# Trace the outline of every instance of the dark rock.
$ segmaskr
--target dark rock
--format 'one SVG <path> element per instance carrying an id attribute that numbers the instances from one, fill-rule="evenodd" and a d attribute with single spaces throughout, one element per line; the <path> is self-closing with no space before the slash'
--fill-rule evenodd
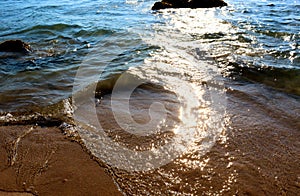
<path id="1" fill-rule="evenodd" d="M 207 8 L 218 7 L 227 6 L 227 3 L 222 0 L 182 0 L 163 0 L 160 2 L 156 2 L 152 8 L 152 10 L 156 10 L 170 8 Z"/>
<path id="2" fill-rule="evenodd" d="M 200 0 L 202 1 L 198 0 L 192 0 L 191 2 L 192 8 L 207 8 L 218 7 L 227 6 L 227 2 L 226 4 L 223 0 Z"/>
<path id="3" fill-rule="evenodd" d="M 32 51 L 30 45 L 20 40 L 10 40 L 0 43 L 0 52 L 10 52 L 25 53 L 25 54 L 30 52 Z"/>
<path id="4" fill-rule="evenodd" d="M 171 7 L 173 6 L 165 3 L 159 2 L 155 2 L 155 3 L 152 8 L 152 10 L 157 10 L 169 8 L 173 8 Z"/>

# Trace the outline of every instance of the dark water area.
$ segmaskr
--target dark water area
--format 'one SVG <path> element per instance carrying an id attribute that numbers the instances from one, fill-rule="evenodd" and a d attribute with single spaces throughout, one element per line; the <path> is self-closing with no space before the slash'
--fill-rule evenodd
<path id="1" fill-rule="evenodd" d="M 65 0 L 60 2 L 31 0 L 26 2 L 10 0 L 0 2 L 0 41 L 20 39 L 30 44 L 34 52 L 27 55 L 12 53 L 0 53 L 0 125 L 37 124 L 44 126 L 59 126 L 63 131 L 77 132 L 85 145 L 96 157 L 103 161 L 122 193 L 130 195 L 300 195 L 300 141 L 300 16 L 300 4 L 299 0 L 245 1 L 227 0 L 228 7 L 207 9 L 174 9 L 151 12 L 152 0 L 74 1 Z"/>

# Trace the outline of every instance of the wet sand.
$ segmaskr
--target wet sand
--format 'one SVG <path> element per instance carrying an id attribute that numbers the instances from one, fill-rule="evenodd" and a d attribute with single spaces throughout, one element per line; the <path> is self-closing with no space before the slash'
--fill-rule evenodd
<path id="1" fill-rule="evenodd" d="M 121 195 L 116 185 L 105 169 L 101 164 L 94 160 L 84 149 L 80 144 L 64 136 L 59 128 L 53 127 L 25 126 L 0 126 L 0 195 L 14 196 L 42 195 Z"/>
<path id="2" fill-rule="evenodd" d="M 224 131 L 209 152 L 203 156 L 199 151 L 195 150 L 180 157 L 166 165 L 150 171 L 140 172 L 131 172 L 125 171 L 115 168 L 113 170 L 115 180 L 125 194 L 130 195 L 292 195 L 300 195 L 300 144 L 299 140 L 300 136 L 300 109 L 299 98 L 282 92 L 271 89 L 259 84 L 245 83 L 236 82 L 235 84 L 229 84 L 227 92 L 227 113 L 226 125 Z M 111 122 L 109 117 L 106 113 L 106 118 L 102 120 Z"/>
<path id="3" fill-rule="evenodd" d="M 226 150 L 232 158 L 230 168 L 237 172 L 236 181 L 230 189 L 235 191 L 238 195 L 300 195 L 300 141 L 300 110 L 299 97 L 291 95 L 271 89 L 259 84 L 242 84 L 237 83 L 227 92 L 228 102 L 228 113 L 230 121 L 228 123 L 228 141 L 226 145 Z"/>
<path id="4" fill-rule="evenodd" d="M 300 195 L 300 110 L 299 97 L 271 89 L 259 84 L 240 82 L 233 82 L 227 85 L 228 89 L 226 95 L 227 99 L 226 124 L 223 132 L 209 152 L 204 155 L 196 149 L 156 169 L 150 171 L 132 172 L 106 166 L 95 161 L 80 144 L 63 135 L 60 129 L 55 127 L 47 128 L 20 125 L 0 127 L 0 195 L 32 195 L 52 195 L 56 193 L 63 195 L 121 195 L 117 188 L 118 186 L 125 195 L 292 195 Z M 122 140 L 116 142 L 126 143 L 143 148 L 148 140 L 143 140 L 129 137 L 113 123 L 113 117 L 105 97 L 97 108 L 100 117 L 106 116 L 98 120 L 108 130 L 114 130 L 111 136 L 123 136 Z M 176 102 L 168 100 L 168 95 L 166 93 L 162 100 L 172 103 L 169 114 L 176 116 Z M 135 106 L 141 104 L 147 108 L 151 100 L 141 99 L 133 99 L 131 103 Z M 131 112 L 143 120 L 142 112 L 132 107 Z M 136 93 L 137 98 L 141 98 L 143 94 Z M 156 142 L 158 138 L 146 138 Z M 160 135 L 160 139 L 164 139 L 164 135 Z M 166 139 L 173 135 L 165 135 Z"/>

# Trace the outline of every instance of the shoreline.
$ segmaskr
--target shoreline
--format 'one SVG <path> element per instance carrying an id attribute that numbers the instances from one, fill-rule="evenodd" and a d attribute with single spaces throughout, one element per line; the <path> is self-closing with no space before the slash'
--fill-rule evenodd
<path id="1" fill-rule="evenodd" d="M 51 195 L 54 193 L 59 193 L 65 195 L 89 195 L 97 193 L 103 195 L 122 195 L 114 181 L 103 166 L 98 162 L 77 142 L 64 136 L 59 128 L 55 127 L 45 127 L 25 125 L 14 125 L 10 126 L 0 126 L 0 195 Z"/>
<path id="2" fill-rule="evenodd" d="M 300 159 L 299 154 L 300 145 L 298 141 L 299 136 L 299 100 L 285 93 L 256 84 L 233 83 L 227 84 L 227 112 L 226 129 L 209 152 L 203 156 L 196 151 L 187 154 L 159 168 L 150 171 L 138 172 L 129 172 L 114 168 L 107 167 L 96 157 L 90 154 L 88 149 L 81 142 L 78 135 L 55 126 L 45 127 L 30 125 L 15 125 L 0 126 L 0 195 L 52 195 L 58 193 L 65 195 L 94 195 L 98 193 L 102 195 L 143 195 L 147 194 L 156 195 L 175 193 L 187 193 L 197 195 L 203 193 L 217 193 L 227 195 L 241 194 L 264 195 L 280 194 L 285 195 L 293 195 L 300 192 L 300 180 L 298 163 Z M 175 184 L 173 176 L 186 181 L 186 183 Z M 105 120 L 110 120 L 110 116 L 105 113 Z M 166 178 L 165 174 L 173 174 Z"/>

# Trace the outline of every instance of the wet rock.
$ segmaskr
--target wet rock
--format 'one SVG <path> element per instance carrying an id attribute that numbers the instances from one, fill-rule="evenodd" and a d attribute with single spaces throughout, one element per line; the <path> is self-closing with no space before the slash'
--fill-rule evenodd
<path id="1" fill-rule="evenodd" d="M 7 40 L 9 41 L 5 41 L 1 43 L 0 44 L 0 52 L 10 52 L 23 53 L 25 54 L 31 52 L 32 50 L 29 44 L 26 43 L 20 40 Z"/>
<path id="2" fill-rule="evenodd" d="M 163 0 L 160 2 L 156 2 L 152 8 L 152 10 L 156 10 L 170 8 L 207 8 L 218 7 L 227 6 L 227 3 L 222 0 L 182 0 Z"/>

